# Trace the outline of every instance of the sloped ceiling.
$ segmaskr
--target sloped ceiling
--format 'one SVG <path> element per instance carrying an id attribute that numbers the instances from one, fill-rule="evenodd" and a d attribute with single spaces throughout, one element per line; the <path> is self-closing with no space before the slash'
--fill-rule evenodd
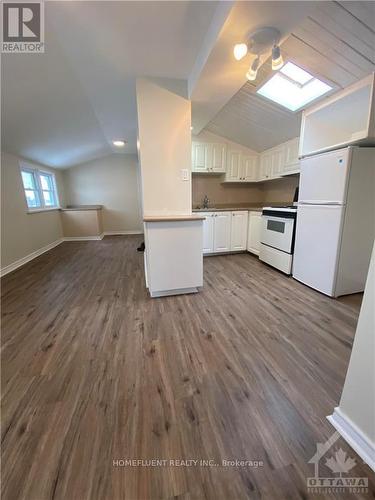
<path id="1" fill-rule="evenodd" d="M 246 36 L 247 30 L 266 25 L 279 27 L 283 37 L 282 48 L 285 58 L 290 58 L 315 74 L 331 80 L 339 87 L 344 87 L 374 70 L 375 24 L 375 2 L 348 2 L 260 1 L 228 2 L 202 1 L 135 2 L 127 1 L 46 1 L 46 54 L 2 54 L 2 148 L 40 163 L 63 168 L 118 151 L 111 144 L 112 139 L 125 138 L 129 142 L 123 152 L 136 152 L 137 126 L 135 80 L 138 75 L 189 83 L 193 104 L 193 124 L 197 114 L 206 117 L 195 132 L 206 126 L 211 131 L 259 151 L 298 135 L 300 117 L 254 95 L 257 88 L 271 73 L 269 60 L 262 66 L 255 86 L 246 81 L 245 74 L 249 61 L 235 62 L 232 55 L 233 44 Z"/>
<path id="2" fill-rule="evenodd" d="M 313 11 L 292 32 L 282 45 L 282 52 L 285 60 L 291 60 L 316 76 L 333 83 L 335 88 L 343 88 L 375 71 L 375 2 L 324 2 L 317 2 Z M 262 151 L 299 135 L 301 113 L 293 113 L 255 94 L 256 90 L 272 75 L 270 60 L 267 60 L 259 70 L 256 82 L 246 82 L 243 86 L 208 124 L 205 129 L 235 141 L 257 151 Z"/>
<path id="3" fill-rule="evenodd" d="M 135 89 L 136 76 L 148 76 L 162 79 L 187 80 L 192 71 L 219 3 L 214 1 L 195 2 L 183 1 L 160 2 L 96 1 L 45 1 L 45 29 L 46 49 L 44 54 L 2 54 L 2 149 L 52 167 L 65 167 L 119 151 L 112 147 L 112 139 L 124 138 L 129 142 L 124 152 L 136 153 L 137 119 Z"/>

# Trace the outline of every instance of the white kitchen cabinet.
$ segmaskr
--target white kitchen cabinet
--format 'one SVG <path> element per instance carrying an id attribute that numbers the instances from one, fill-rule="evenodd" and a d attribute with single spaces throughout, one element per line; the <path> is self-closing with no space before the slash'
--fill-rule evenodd
<path id="1" fill-rule="evenodd" d="M 214 252 L 214 213 L 210 213 L 206 212 L 208 213 L 204 213 L 205 218 L 203 222 L 203 254 L 209 254 Z"/>
<path id="2" fill-rule="evenodd" d="M 232 217 L 231 226 L 231 243 L 230 247 L 231 251 L 241 251 L 246 250 L 247 244 L 247 238 L 248 216 L 248 211 L 234 211 L 230 213 Z"/>
<path id="3" fill-rule="evenodd" d="M 259 180 L 264 181 L 262 180 L 267 180 L 272 178 L 272 156 L 271 152 L 267 151 L 264 152 L 260 154 L 260 169 Z"/>
<path id="4" fill-rule="evenodd" d="M 298 156 L 299 144 L 299 137 L 298 137 L 284 143 L 285 153 L 285 159 L 284 164 L 282 170 L 282 175 L 288 175 L 298 173 L 300 172 L 300 164 Z"/>
<path id="5" fill-rule="evenodd" d="M 238 251 L 245 251 L 247 248 L 248 236 L 248 211 L 240 211 L 204 212 L 205 219 L 203 223 L 203 254 L 206 255 L 217 253 L 226 253 Z"/>
<path id="6" fill-rule="evenodd" d="M 214 252 L 229 252 L 231 247 L 231 221 L 232 217 L 231 212 L 227 211 L 228 212 L 216 212 L 214 215 Z"/>
<path id="7" fill-rule="evenodd" d="M 280 146 L 272 150 L 271 156 L 272 166 L 272 178 L 277 178 L 281 177 L 285 160 L 284 147 L 284 145 L 280 145 Z"/>
<path id="8" fill-rule="evenodd" d="M 276 179 L 286 175 L 299 172 L 298 149 L 298 138 L 297 138 L 270 149 L 262 152 L 260 156 L 260 165 L 259 180 L 262 181 Z"/>
<path id="9" fill-rule="evenodd" d="M 225 181 L 240 181 L 242 155 L 241 151 L 233 150 L 228 150 L 227 155 L 227 165 L 226 176 Z"/>
<path id="10" fill-rule="evenodd" d="M 302 114 L 301 133 L 299 156 L 303 157 L 356 144 L 371 146 L 375 145 L 375 101 L 374 97 L 375 79 L 375 73 L 372 74 L 327 98 L 321 102 L 306 109 Z"/>
<path id="11" fill-rule="evenodd" d="M 221 143 L 192 142 L 192 172 L 199 173 L 225 173 L 226 169 L 226 144 Z"/>
<path id="12" fill-rule="evenodd" d="M 212 161 L 210 167 L 212 172 L 219 173 L 225 173 L 226 169 L 226 144 L 218 143 L 211 143 L 212 151 L 212 157 L 211 155 Z"/>
<path id="13" fill-rule="evenodd" d="M 259 180 L 268 180 L 277 178 L 281 177 L 283 168 L 284 160 L 284 149 L 283 145 L 278 146 L 278 147 L 267 150 L 262 153 L 260 157 L 260 171 Z"/>
<path id="14" fill-rule="evenodd" d="M 225 182 L 256 182 L 258 179 L 258 155 L 247 155 L 243 152 L 239 150 L 228 150 L 227 159 L 227 167 L 225 179 Z"/>
<path id="15" fill-rule="evenodd" d="M 248 224 L 247 247 L 248 251 L 257 255 L 259 255 L 260 250 L 261 228 L 261 212 L 249 211 Z"/>
<path id="16" fill-rule="evenodd" d="M 208 172 L 209 158 L 209 151 L 208 144 L 202 143 L 193 142 L 192 147 L 192 172 Z"/>
<path id="17" fill-rule="evenodd" d="M 246 155 L 242 157 L 241 171 L 240 176 L 242 181 L 249 182 L 256 182 L 258 179 L 258 162 L 259 160 L 258 155 Z"/>

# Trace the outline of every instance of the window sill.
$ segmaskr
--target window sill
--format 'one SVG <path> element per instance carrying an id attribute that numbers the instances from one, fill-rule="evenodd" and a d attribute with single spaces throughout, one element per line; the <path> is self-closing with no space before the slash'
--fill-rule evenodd
<path id="1" fill-rule="evenodd" d="M 30 210 L 27 211 L 27 214 L 41 213 L 42 212 L 58 211 L 62 208 L 58 207 L 52 207 L 50 208 L 42 208 L 38 209 Z"/>

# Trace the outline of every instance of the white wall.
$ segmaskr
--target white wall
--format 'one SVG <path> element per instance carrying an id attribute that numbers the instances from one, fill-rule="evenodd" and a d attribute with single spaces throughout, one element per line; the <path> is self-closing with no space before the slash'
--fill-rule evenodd
<path id="1" fill-rule="evenodd" d="M 213 143 L 225 143 L 228 149 L 233 149 L 242 151 L 247 154 L 250 155 L 254 154 L 258 155 L 259 153 L 253 150 L 242 145 L 232 141 L 222 136 L 213 133 L 207 130 L 204 130 L 197 135 L 192 134 L 192 141 L 201 141 Z"/>
<path id="2" fill-rule="evenodd" d="M 19 163 L 21 159 L 14 155 L 2 152 L 1 157 L 2 168 L 1 179 L 1 269 L 58 240 L 62 237 L 62 229 L 59 210 L 33 213 L 28 213 L 20 171 Z M 61 203 L 64 201 L 63 185 L 61 172 L 41 165 L 35 165 L 44 170 L 55 172 L 58 191 Z"/>
<path id="3" fill-rule="evenodd" d="M 375 449 L 375 307 L 375 245 L 373 250 L 364 294 L 352 350 L 351 356 L 339 407 L 340 411 L 357 427 L 372 444 Z"/>
<path id="4" fill-rule="evenodd" d="M 191 214 L 192 205 L 191 198 L 191 102 L 182 97 L 173 93 L 146 79 L 138 79 L 136 85 L 137 97 L 139 146 L 143 199 L 144 216 L 175 215 L 184 215 Z M 181 180 L 181 169 L 187 169 L 189 176 L 187 181 Z"/>
<path id="5" fill-rule="evenodd" d="M 142 231 L 138 173 L 139 167 L 136 155 L 116 154 L 95 160 L 64 170 L 65 196 L 67 204 L 96 204 L 103 205 L 103 228 L 105 232 Z"/>

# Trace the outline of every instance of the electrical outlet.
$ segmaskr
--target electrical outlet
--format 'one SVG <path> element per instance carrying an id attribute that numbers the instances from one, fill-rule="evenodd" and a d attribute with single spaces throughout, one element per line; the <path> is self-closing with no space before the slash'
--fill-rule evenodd
<path id="1" fill-rule="evenodd" d="M 188 181 L 189 179 L 189 170 L 187 169 L 181 169 L 181 179 L 184 181 Z"/>

